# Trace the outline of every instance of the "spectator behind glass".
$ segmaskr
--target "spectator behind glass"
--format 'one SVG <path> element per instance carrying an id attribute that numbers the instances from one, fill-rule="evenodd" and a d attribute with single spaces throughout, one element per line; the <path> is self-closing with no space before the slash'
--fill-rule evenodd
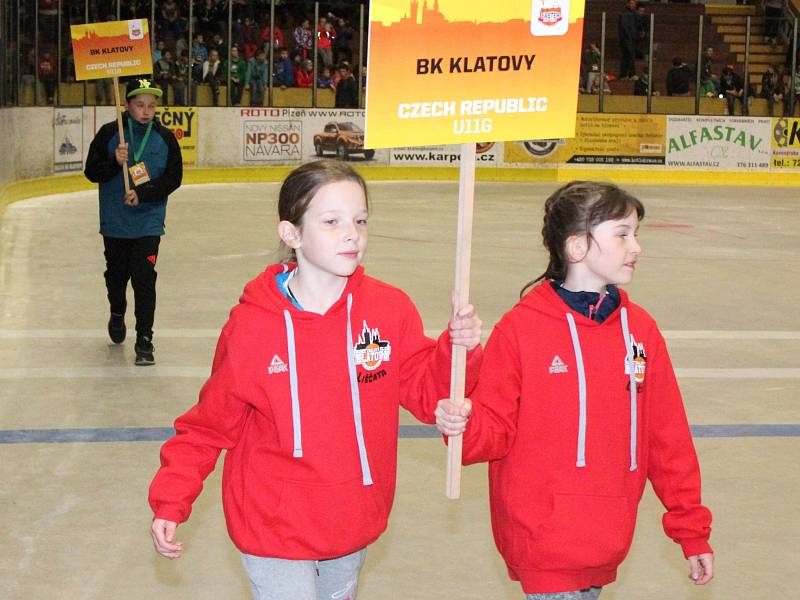
<path id="1" fill-rule="evenodd" d="M 334 88 L 331 76 L 330 68 L 323 66 L 321 74 L 318 78 L 317 83 L 317 87 L 321 89 L 332 89 Z"/>
<path id="2" fill-rule="evenodd" d="M 738 74 L 733 71 L 733 65 L 728 65 L 723 69 L 720 81 L 720 92 L 727 103 L 727 115 L 733 115 L 735 110 L 735 103 L 737 98 L 742 105 L 742 114 L 747 116 L 748 110 L 744 103 L 744 84 L 742 79 Z"/>
<path id="3" fill-rule="evenodd" d="M 649 69 L 646 64 L 643 68 L 642 72 L 638 79 L 634 84 L 634 95 L 639 96 L 647 96 L 650 83 Z M 659 96 L 659 91 L 652 91 L 652 96 Z"/>
<path id="4" fill-rule="evenodd" d="M 152 53 L 152 59 L 153 63 L 157 62 L 162 56 L 165 46 L 164 40 L 159 39 L 156 43 L 156 45 Z"/>
<path id="5" fill-rule="evenodd" d="M 268 71 L 267 73 L 266 53 L 262 50 L 258 50 L 254 58 L 251 58 L 248 62 L 246 77 L 246 84 L 249 88 L 250 92 L 250 106 L 263 106 L 264 94 Z"/>
<path id="6" fill-rule="evenodd" d="M 52 105 L 54 102 L 57 81 L 55 61 L 49 51 L 45 51 L 39 58 L 38 69 L 38 76 L 43 85 L 47 104 Z"/>
<path id="7" fill-rule="evenodd" d="M 703 55 L 702 61 L 701 72 L 701 76 L 707 76 L 714 80 L 718 79 L 714 72 L 714 57 L 715 51 L 713 47 L 707 47 Z"/>
<path id="8" fill-rule="evenodd" d="M 274 31 L 271 36 L 271 28 L 268 23 L 261 32 L 262 47 L 267 51 L 269 50 L 270 37 L 272 37 L 272 44 L 275 49 L 281 48 L 285 46 L 283 33 L 279 26 L 275 25 Z"/>
<path id="9" fill-rule="evenodd" d="M 231 54 L 230 63 L 226 60 L 224 63 L 225 79 L 230 75 L 230 88 L 231 102 L 234 107 L 240 105 L 244 84 L 244 80 L 246 76 L 247 64 L 239 54 L 239 48 L 234 45 L 231 49 Z"/>
<path id="10" fill-rule="evenodd" d="M 197 31 L 203 34 L 207 39 L 211 39 L 213 34 L 217 31 L 218 26 L 217 21 L 221 19 L 222 15 L 219 6 L 215 0 L 205 0 L 202 4 L 196 8 L 195 14 L 197 26 Z M 224 15 L 227 17 L 227 10 Z"/>
<path id="11" fill-rule="evenodd" d="M 355 34 L 353 29 L 345 18 L 341 17 L 336 17 L 334 26 L 335 38 L 333 45 L 334 54 L 333 59 L 334 63 L 339 64 L 343 61 L 348 61 L 352 60 L 352 53 L 351 44 Z"/>
<path id="12" fill-rule="evenodd" d="M 789 84 L 794 91 L 794 97 L 792 102 L 791 94 L 787 93 L 785 97 L 786 105 L 784 115 L 789 116 L 794 116 L 794 108 L 796 104 L 800 103 L 800 60 L 797 64 L 796 71 L 791 79 Z"/>
<path id="13" fill-rule="evenodd" d="M 349 69 L 349 65 L 342 63 L 339 68 L 339 80 L 336 87 L 335 108 L 358 108 L 358 87 L 352 72 Z"/>
<path id="14" fill-rule="evenodd" d="M 690 68 L 682 61 L 681 57 L 676 56 L 672 62 L 672 68 L 667 72 L 666 81 L 667 95 L 672 96 L 688 96 L 690 92 L 690 83 L 694 76 Z"/>
<path id="15" fill-rule="evenodd" d="M 716 82 L 707 74 L 701 75 L 701 80 L 699 92 L 700 96 L 703 97 L 714 98 L 718 96 L 719 92 Z"/>
<path id="16" fill-rule="evenodd" d="M 781 66 L 768 65 L 767 69 L 762 77 L 760 96 L 767 100 L 769 115 L 774 117 L 774 104 L 777 102 L 781 107 L 784 103 L 785 85 L 783 72 Z"/>
<path id="17" fill-rule="evenodd" d="M 309 59 L 304 59 L 299 68 L 295 70 L 295 82 L 297 87 L 308 88 L 312 87 L 314 78 L 313 67 L 313 62 Z"/>
<path id="18" fill-rule="evenodd" d="M 319 19 L 319 25 L 317 31 L 317 35 L 318 39 L 317 44 L 318 52 L 321 60 L 324 65 L 329 67 L 333 65 L 332 45 L 335 38 L 335 33 L 331 25 L 324 16 Z"/>
<path id="19" fill-rule="evenodd" d="M 650 18 L 646 11 L 645 5 L 640 3 L 636 5 L 637 28 L 637 35 L 635 57 L 639 59 L 646 59 L 649 46 Z"/>
<path id="20" fill-rule="evenodd" d="M 600 87 L 602 79 L 600 76 L 599 64 L 593 64 L 587 74 L 585 93 L 590 94 L 599 94 Z M 605 80 L 603 90 L 604 94 L 611 94 L 612 91 L 608 84 L 607 80 Z"/>
<path id="21" fill-rule="evenodd" d="M 256 55 L 260 42 L 260 33 L 257 26 L 250 16 L 246 16 L 243 24 L 240 29 L 239 36 L 239 47 L 244 53 L 245 60 L 249 62 Z"/>
<path id="22" fill-rule="evenodd" d="M 294 63 L 289 57 L 288 50 L 284 48 L 281 48 L 275 64 L 274 73 L 274 83 L 284 89 L 295 85 L 294 68 Z"/>
<path id="23" fill-rule="evenodd" d="M 217 50 L 211 50 L 208 60 L 204 61 L 202 67 L 202 82 L 211 85 L 212 97 L 213 106 L 218 106 L 219 87 L 223 72 L 222 65 Z"/>
<path id="24" fill-rule="evenodd" d="M 174 81 L 174 104 L 180 106 L 186 106 L 186 89 L 191 83 L 191 66 L 189 58 L 188 51 L 184 50 L 180 54 L 179 58 L 176 63 L 176 77 Z"/>
<path id="25" fill-rule="evenodd" d="M 191 52 L 192 56 L 200 55 L 200 62 L 202 63 L 208 59 L 208 50 L 206 46 L 204 41 L 204 37 L 202 33 L 198 33 L 193 36 Z"/>
<path id="26" fill-rule="evenodd" d="M 182 27 L 180 15 L 180 8 L 175 0 L 164 0 L 161 10 L 161 18 L 158 20 L 157 27 L 162 30 L 158 33 L 171 33 L 177 35 L 182 31 Z"/>
<path id="27" fill-rule="evenodd" d="M 227 47 L 223 38 L 220 33 L 215 33 L 211 36 L 211 40 L 206 44 L 209 53 L 212 49 L 217 51 L 220 57 L 223 58 L 227 57 Z"/>
<path id="28" fill-rule="evenodd" d="M 636 0 L 627 0 L 624 10 L 619 16 L 618 29 L 621 56 L 619 80 L 632 80 L 636 77 L 635 72 L 635 56 L 636 46 L 639 34 L 639 27 L 638 18 L 636 12 Z"/>
<path id="29" fill-rule="evenodd" d="M 168 94 L 169 86 L 172 85 L 174 90 L 174 81 L 176 77 L 176 66 L 172 57 L 172 52 L 168 49 L 164 49 L 161 58 L 154 63 L 153 69 L 154 81 L 163 92 L 164 105 L 168 105 Z M 177 94 L 173 92 L 173 100 Z"/>
<path id="30" fill-rule="evenodd" d="M 189 104 L 193 106 L 197 106 L 197 89 L 199 84 L 202 83 L 203 77 L 203 67 L 204 61 L 200 53 L 195 53 L 192 58 L 190 79 L 189 82 Z"/>
<path id="31" fill-rule="evenodd" d="M 304 18 L 299 26 L 295 28 L 293 34 L 296 45 L 301 55 L 301 59 L 305 59 L 309 57 L 313 46 L 313 31 L 311 30 L 310 19 Z"/>
<path id="32" fill-rule="evenodd" d="M 777 45 L 780 20 L 783 14 L 784 0 L 764 0 L 765 21 L 764 30 L 764 41 L 773 46 Z"/>
<path id="33" fill-rule="evenodd" d="M 582 69 L 581 92 L 589 93 L 588 90 L 590 89 L 589 80 L 589 75 L 592 71 L 593 66 L 597 65 L 597 71 L 599 71 L 599 65 L 601 61 L 601 52 L 596 43 L 590 42 L 584 51 L 582 57 Z"/>

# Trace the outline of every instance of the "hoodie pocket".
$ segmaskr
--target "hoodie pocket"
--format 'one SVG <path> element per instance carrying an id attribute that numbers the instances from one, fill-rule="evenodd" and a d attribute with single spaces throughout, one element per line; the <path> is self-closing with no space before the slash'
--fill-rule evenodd
<path id="1" fill-rule="evenodd" d="M 347 481 L 328 484 L 317 484 L 284 480 L 280 498 L 275 515 L 264 523 L 271 537 L 276 538 L 281 546 L 292 552 L 300 550 L 322 556 L 329 555 L 333 556 L 359 548 L 373 541 L 386 527 L 388 516 L 378 485 L 364 486 L 362 477 Z"/>
<path id="2" fill-rule="evenodd" d="M 566 494 L 556 493 L 554 497 L 554 508 L 550 517 L 528 537 L 513 534 L 510 565 L 543 570 L 574 570 L 603 567 L 615 568 L 625 558 L 631 544 L 635 520 L 635 510 L 630 509 L 627 498 L 623 496 L 603 496 Z"/>

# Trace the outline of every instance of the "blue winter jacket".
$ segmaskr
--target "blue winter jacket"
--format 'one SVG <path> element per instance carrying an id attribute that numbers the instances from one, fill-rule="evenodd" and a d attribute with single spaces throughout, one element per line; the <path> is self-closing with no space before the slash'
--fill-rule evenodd
<path id="1" fill-rule="evenodd" d="M 143 237 L 164 235 L 167 196 L 180 186 L 182 178 L 182 160 L 180 148 L 172 132 L 155 120 L 151 132 L 140 159 L 146 166 L 150 180 L 135 187 L 140 205 L 133 207 L 124 204 L 124 186 L 121 168 L 115 160 L 115 150 L 119 144 L 118 126 L 116 121 L 104 124 L 91 143 L 84 173 L 89 180 L 99 184 L 100 234 L 109 237 L 132 239 Z M 125 140 L 129 145 L 129 166 L 135 164 L 134 149 L 139 150 L 148 126 L 133 120 L 133 142 L 132 144 L 127 111 L 123 116 Z"/>

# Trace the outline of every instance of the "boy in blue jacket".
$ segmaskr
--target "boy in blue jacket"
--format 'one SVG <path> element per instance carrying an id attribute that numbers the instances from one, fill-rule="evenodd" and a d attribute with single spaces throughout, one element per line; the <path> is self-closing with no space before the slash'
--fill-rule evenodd
<path id="1" fill-rule="evenodd" d="M 108 333 L 113 343 L 121 344 L 126 336 L 125 314 L 127 282 L 131 280 L 134 292 L 136 325 L 135 364 L 141 366 L 155 364 L 152 340 L 156 297 L 155 285 L 157 275 L 155 269 L 160 239 L 164 232 L 167 197 L 180 186 L 182 178 L 182 160 L 180 148 L 172 132 L 155 119 L 156 101 L 163 93 L 148 77 L 132 79 L 126 86 L 126 112 L 122 115 L 126 143 L 121 143 L 116 119 L 102 126 L 91 143 L 84 173 L 89 180 L 99 184 L 100 233 L 103 237 L 106 263 L 105 279 L 110 307 Z M 130 172 L 131 190 L 125 193 L 123 168 Z"/>

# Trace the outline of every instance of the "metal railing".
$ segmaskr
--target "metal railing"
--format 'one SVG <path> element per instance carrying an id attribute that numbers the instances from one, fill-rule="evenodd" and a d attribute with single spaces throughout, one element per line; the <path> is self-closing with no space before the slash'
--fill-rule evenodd
<path id="1" fill-rule="evenodd" d="M 165 42 L 165 47 L 174 52 L 176 67 L 180 65 L 182 52 L 187 52 L 189 70 L 182 82 L 186 104 L 196 98 L 198 90 L 208 85 L 192 76 L 192 67 L 199 69 L 192 52 L 192 43 L 198 33 L 219 32 L 224 50 L 219 58 L 228 72 L 218 81 L 220 90 L 231 91 L 231 47 L 242 45 L 243 33 L 268 55 L 264 105 L 269 106 L 275 102 L 274 68 L 277 60 L 276 29 L 284 28 L 281 34 L 285 46 L 294 53 L 298 50 L 292 31 L 307 17 L 314 46 L 303 56 L 313 61 L 310 101 L 305 105 L 316 107 L 319 102 L 318 81 L 323 61 L 333 56 L 347 62 L 353 76 L 360 82 L 366 67 L 365 38 L 367 32 L 363 2 L 346 2 L 334 0 L 324 3 L 302 0 L 247 0 L 243 2 L 223 2 L 213 6 L 224 6 L 224 10 L 209 16 L 205 0 L 65 0 L 0 0 L 0 105 L 75 105 L 111 102 L 104 91 L 108 84 L 104 81 L 75 82 L 69 31 L 70 24 L 88 23 L 139 18 L 148 20 L 154 55 L 158 56 L 157 42 Z M 337 46 L 327 55 L 319 51 L 316 31 L 321 18 L 333 20 L 334 30 L 343 28 L 349 41 L 346 45 Z M 231 93 L 224 93 L 224 104 L 231 105 Z M 200 101 L 210 104 L 208 94 L 202 93 Z M 263 32 L 274 39 L 261 40 Z M 181 3 L 187 7 L 185 14 L 180 12 Z M 360 106 L 364 95 L 359 91 L 358 97 Z"/>
<path id="2" fill-rule="evenodd" d="M 111 102 L 110 81 L 75 82 L 68 25 L 119 19 L 148 18 L 154 54 L 158 54 L 161 43 L 175 52 L 175 64 L 184 74 L 173 83 L 182 84 L 183 103 L 206 105 L 213 102 L 208 86 L 191 73 L 199 68 L 191 45 L 198 34 L 219 33 L 225 73 L 218 83 L 223 104 L 232 106 L 234 83 L 230 68 L 234 43 L 247 60 L 254 46 L 267 51 L 263 106 L 286 105 L 314 107 L 332 102 L 331 93 L 319 91 L 321 68 L 332 59 L 347 60 L 358 83 L 358 106 L 363 106 L 363 84 L 366 65 L 366 1 L 253 0 L 219 3 L 225 10 L 209 18 L 205 0 L 46 0 L 0 0 L 0 105 L 82 105 Z M 597 95 L 596 104 L 581 102 L 585 110 L 614 111 L 620 108 L 615 96 L 640 94 L 646 98 L 635 105 L 637 112 L 670 112 L 678 105 L 661 100 L 670 93 L 664 82 L 674 54 L 681 53 L 690 65 L 689 100 L 680 110 L 696 114 L 720 110 L 729 100 L 718 97 L 723 67 L 731 63 L 743 93 L 730 104 L 747 112 L 753 94 L 759 96 L 765 56 L 771 56 L 786 73 L 774 75 L 785 86 L 783 99 L 769 101 L 770 106 L 783 103 L 785 113 L 793 113 L 800 99 L 798 65 L 798 20 L 789 7 L 779 16 L 752 16 L 745 18 L 743 41 L 725 41 L 713 16 L 699 14 L 696 19 L 655 11 L 640 17 L 641 35 L 637 41 L 636 76 L 647 80 L 620 82 L 618 66 L 622 58 L 617 28 L 619 12 L 599 12 L 587 3 L 580 87 L 584 95 Z M 279 45 L 286 47 L 292 54 L 311 61 L 312 80 L 309 92 L 289 93 L 274 80 Z M 320 49 L 318 24 L 333 13 L 346 19 L 349 43 L 333 57 Z M 293 40 L 296 26 L 300 39 L 311 39 L 310 47 L 304 47 Z M 590 41 L 597 45 L 599 56 L 588 51 Z M 185 15 L 175 8 L 183 4 L 188 8 Z M 303 30 L 302 19 L 308 19 L 310 28 Z M 177 87 L 165 85 L 175 97 Z M 713 58 L 706 53 L 709 47 L 717 54 Z"/>

